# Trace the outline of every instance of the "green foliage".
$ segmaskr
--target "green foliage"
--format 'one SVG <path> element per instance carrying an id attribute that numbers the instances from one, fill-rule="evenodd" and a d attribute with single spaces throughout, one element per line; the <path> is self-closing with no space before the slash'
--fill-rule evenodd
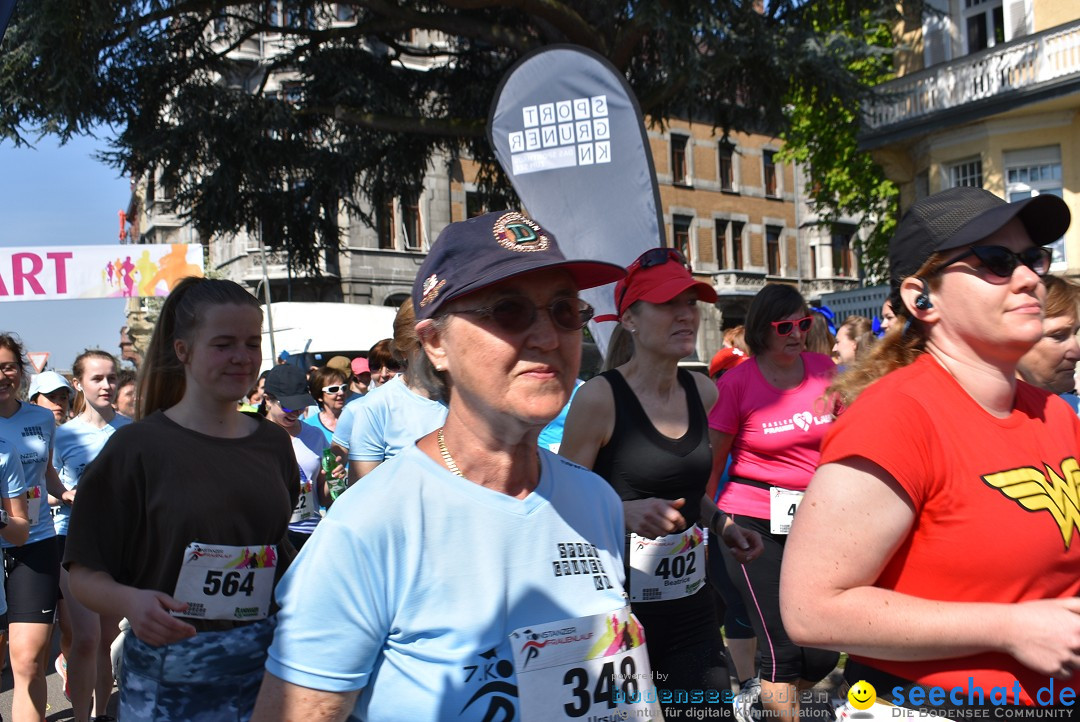
<path id="1" fill-rule="evenodd" d="M 815 26 L 831 28 L 826 41 L 840 47 L 854 45 L 865 49 L 862 53 L 838 53 L 849 58 L 847 68 L 860 87 L 852 94 L 822 94 L 816 87 L 802 86 L 794 88 L 789 98 L 787 128 L 781 135 L 786 145 L 780 157 L 808 168 L 806 187 L 811 206 L 823 224 L 831 225 L 842 218 L 852 218 L 869 231 L 867 237 L 857 243 L 860 262 L 870 284 L 887 280 L 887 246 L 897 221 L 899 191 L 868 152 L 859 150 L 857 136 L 860 124 L 860 106 L 872 87 L 892 77 L 892 40 L 889 17 L 867 12 L 839 17 L 830 11 L 830 3 L 819 3 L 816 8 L 822 15 L 814 20 Z"/>
<path id="2" fill-rule="evenodd" d="M 131 175 L 159 172 L 186 218 L 206 238 L 243 229 L 262 233 L 271 247 L 287 247 L 295 266 L 315 271 L 321 252 L 338 243 L 340 207 L 373 223 L 372 211 L 392 197 L 417 193 L 426 174 L 450 172 L 431 163 L 436 151 L 472 157 L 481 164 L 480 185 L 490 207 L 512 202 L 512 194 L 483 133 L 497 83 L 512 64 L 529 51 L 553 43 L 573 43 L 596 51 L 625 73 L 647 116 L 701 118 L 724 130 L 777 130 L 785 124 L 784 106 L 791 99 L 852 98 L 861 86 L 860 63 L 873 60 L 867 48 L 819 21 L 815 3 L 790 0 L 622 0 L 357 0 L 341 3 L 288 0 L 258 3 L 223 0 L 29 0 L 19 3 L 0 52 L 0 140 L 24 144 L 33 134 L 47 133 L 66 138 L 105 124 L 118 135 L 106 162 Z M 849 24 L 878 4 L 868 0 L 830 3 L 834 18 Z M 252 52 L 261 47 L 275 48 L 273 55 Z"/>

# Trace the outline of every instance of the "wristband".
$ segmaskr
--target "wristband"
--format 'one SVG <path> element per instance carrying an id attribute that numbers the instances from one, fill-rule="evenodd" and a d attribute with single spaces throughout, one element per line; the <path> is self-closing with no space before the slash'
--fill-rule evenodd
<path id="1" fill-rule="evenodd" d="M 709 532 L 717 536 L 720 536 L 720 532 L 716 528 L 716 521 L 724 515 L 724 511 L 717 509 L 715 513 L 712 516 L 708 524 Z"/>

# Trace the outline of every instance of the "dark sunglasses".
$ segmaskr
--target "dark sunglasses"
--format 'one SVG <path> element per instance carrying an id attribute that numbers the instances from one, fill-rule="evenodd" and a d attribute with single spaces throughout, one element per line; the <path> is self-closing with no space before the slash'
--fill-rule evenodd
<path id="1" fill-rule="evenodd" d="M 538 312 L 542 309 L 548 312 L 555 326 L 564 331 L 576 331 L 582 329 L 594 315 L 594 309 L 590 304 L 578 298 L 565 298 L 559 299 L 545 306 L 537 306 L 524 296 L 511 296 L 499 300 L 489 306 L 447 312 L 453 314 L 474 314 L 490 318 L 502 330 L 512 333 L 521 333 L 530 328 L 537 320 Z"/>
<path id="2" fill-rule="evenodd" d="M 280 400 L 275 397 L 267 396 L 266 399 L 269 402 L 274 402 L 278 404 L 282 411 L 282 412 L 286 414 L 301 413 L 304 411 L 304 408 L 296 409 L 291 409 L 285 406 Z"/>
<path id="3" fill-rule="evenodd" d="M 812 316 L 808 316 L 795 320 L 772 321 L 771 324 L 774 328 L 777 334 L 781 336 L 789 336 L 797 325 L 800 331 L 805 333 L 809 330 L 812 324 L 813 320 Z"/>
<path id="4" fill-rule="evenodd" d="M 672 248 L 658 247 L 646 251 L 633 262 L 627 269 L 627 273 L 623 283 L 622 293 L 617 304 L 617 310 L 623 310 L 622 305 L 630 285 L 628 280 L 635 272 L 666 264 L 670 261 L 674 261 L 690 270 L 689 263 L 683 254 L 679 250 Z"/>
<path id="5" fill-rule="evenodd" d="M 371 365 L 369 368 L 369 373 L 379 373 L 383 368 L 396 373 L 401 371 L 401 366 L 395 363 L 387 363 L 382 365 Z"/>
<path id="6" fill-rule="evenodd" d="M 322 392 L 326 394 L 335 394 L 341 391 L 347 391 L 347 386 L 343 384 L 338 385 L 333 385 L 322 387 Z"/>
<path id="7" fill-rule="evenodd" d="M 1015 270 L 1020 265 L 1024 265 L 1037 275 L 1044 276 L 1049 270 L 1052 257 L 1052 252 L 1049 248 L 1034 246 L 1017 253 L 1003 246 L 989 245 L 979 245 L 970 247 L 940 266 L 939 271 L 973 254 L 991 274 L 1003 278 L 1010 278 Z"/>

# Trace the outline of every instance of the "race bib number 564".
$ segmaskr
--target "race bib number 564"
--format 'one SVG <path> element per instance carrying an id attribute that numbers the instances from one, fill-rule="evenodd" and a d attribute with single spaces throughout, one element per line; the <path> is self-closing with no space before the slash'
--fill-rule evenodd
<path id="1" fill-rule="evenodd" d="M 216 545 L 195 542 L 188 545 L 184 553 L 184 559 L 173 596 L 188 605 L 186 612 L 176 612 L 176 616 L 205 619 L 256 620 L 264 618 L 268 615 L 277 562 L 276 547 L 272 545 L 238 546 Z"/>

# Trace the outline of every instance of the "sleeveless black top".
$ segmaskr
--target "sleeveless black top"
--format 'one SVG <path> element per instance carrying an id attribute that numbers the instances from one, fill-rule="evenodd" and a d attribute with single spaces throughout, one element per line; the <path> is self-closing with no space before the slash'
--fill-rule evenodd
<path id="1" fill-rule="evenodd" d="M 611 386 L 614 399 L 615 423 L 611 439 L 598 452 L 593 471 L 608 481 L 623 501 L 651 498 L 674 499 L 685 498 L 686 502 L 680 511 L 689 526 L 697 523 L 700 513 L 700 499 L 704 495 L 712 467 L 712 453 L 709 440 L 707 417 L 691 371 L 679 368 L 677 378 L 685 393 L 688 407 L 689 425 L 685 434 L 676 440 L 666 437 L 655 428 L 638 399 L 619 371 L 613 369 L 602 374 Z"/>

